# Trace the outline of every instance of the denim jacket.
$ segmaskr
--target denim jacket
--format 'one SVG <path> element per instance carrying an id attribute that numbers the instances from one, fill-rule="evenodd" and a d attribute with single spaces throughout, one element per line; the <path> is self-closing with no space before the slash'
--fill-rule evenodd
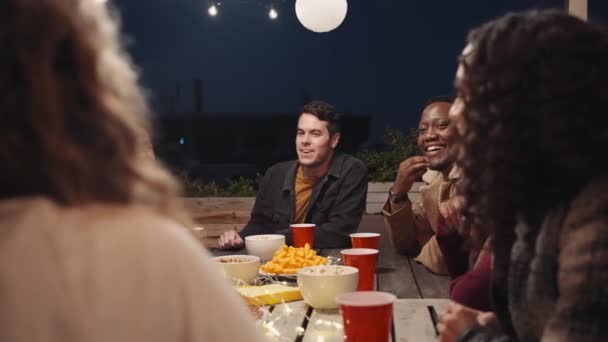
<path id="1" fill-rule="evenodd" d="M 350 241 L 349 234 L 356 231 L 365 208 L 367 189 L 367 168 L 361 161 L 351 156 L 341 153 L 336 153 L 333 157 L 329 170 L 314 186 L 304 222 L 316 224 L 314 248 L 337 248 L 350 247 Z M 292 241 L 289 226 L 292 222 L 295 202 L 295 177 L 299 164 L 296 160 L 276 164 L 267 171 L 260 186 L 251 215 L 251 219 L 241 233 L 242 237 L 259 234 L 282 234 L 286 236 L 286 243 L 291 245 Z"/>

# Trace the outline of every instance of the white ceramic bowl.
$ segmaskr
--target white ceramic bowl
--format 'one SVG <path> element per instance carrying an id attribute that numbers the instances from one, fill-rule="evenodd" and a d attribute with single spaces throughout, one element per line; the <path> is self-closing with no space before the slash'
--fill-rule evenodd
<path id="1" fill-rule="evenodd" d="M 251 283 L 256 279 L 260 265 L 260 257 L 249 255 L 227 255 L 211 258 L 210 260 L 225 277 L 232 280 L 233 284 Z"/>
<path id="2" fill-rule="evenodd" d="M 285 236 L 277 234 L 265 234 L 263 235 L 257 235 L 247 236 L 245 239 L 245 245 L 247 254 L 258 256 L 262 261 L 267 261 L 272 259 L 275 252 L 281 248 L 285 243 Z"/>
<path id="3" fill-rule="evenodd" d="M 298 271 L 298 284 L 304 300 L 307 304 L 316 309 L 334 309 L 339 307 L 334 298 L 340 294 L 356 291 L 358 284 L 358 278 L 359 272 L 357 268 L 349 266 L 331 265 L 323 265 L 321 266 L 312 266 L 303 268 Z"/>

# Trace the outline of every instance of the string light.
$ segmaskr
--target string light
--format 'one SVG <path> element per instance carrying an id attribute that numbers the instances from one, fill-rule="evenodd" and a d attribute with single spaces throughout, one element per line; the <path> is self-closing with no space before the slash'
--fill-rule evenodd
<path id="1" fill-rule="evenodd" d="M 272 20 L 274 20 L 278 18 L 278 12 L 273 8 L 271 8 L 268 13 L 269 18 Z"/>
<path id="2" fill-rule="evenodd" d="M 208 8 L 208 12 L 209 16 L 215 17 L 218 13 L 218 10 L 215 4 L 210 4 L 212 5 Z"/>
<path id="3" fill-rule="evenodd" d="M 219 8 L 222 4 L 223 3 L 213 1 L 215 2 L 210 2 L 210 4 L 208 8 L 207 7 L 207 12 L 210 17 L 216 17 L 219 13 Z M 279 13 L 274 4 L 271 4 L 269 8 L 265 7 L 268 9 L 267 15 L 270 20 L 274 21 L 279 18 Z M 98 1 L 108 1 L 106 0 L 95 0 Z M 271 1 L 274 3 L 277 1 Z M 259 2 L 258 5 L 260 5 Z"/>

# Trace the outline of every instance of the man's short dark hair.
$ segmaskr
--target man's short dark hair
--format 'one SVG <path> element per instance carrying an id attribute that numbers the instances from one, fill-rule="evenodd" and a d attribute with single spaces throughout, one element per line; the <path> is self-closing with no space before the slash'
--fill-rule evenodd
<path id="1" fill-rule="evenodd" d="M 444 102 L 449 103 L 453 103 L 454 101 L 454 97 L 449 95 L 443 95 L 439 96 L 435 96 L 427 100 L 427 101 L 424 106 L 424 108 L 425 108 L 434 103 Z"/>
<path id="2" fill-rule="evenodd" d="M 336 133 L 341 132 L 341 121 L 343 114 L 337 112 L 335 107 L 331 105 L 326 102 L 318 100 L 313 100 L 303 106 L 298 117 L 305 113 L 311 114 L 318 118 L 319 120 L 328 122 L 328 130 L 331 137 Z"/>

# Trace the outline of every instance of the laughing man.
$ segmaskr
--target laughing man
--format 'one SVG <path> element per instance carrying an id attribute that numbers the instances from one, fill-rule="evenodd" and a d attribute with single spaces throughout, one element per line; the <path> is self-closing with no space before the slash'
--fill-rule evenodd
<path id="1" fill-rule="evenodd" d="M 424 109 L 419 124 L 417 142 L 423 156 L 414 156 L 407 159 L 400 164 L 396 178 L 383 209 L 385 224 L 394 245 L 399 253 L 414 257 L 427 268 L 436 274 L 447 274 L 447 270 L 435 236 L 436 228 L 439 215 L 439 203 L 448 199 L 454 192 L 454 182 L 456 178 L 453 159 L 449 151 L 450 142 L 455 132 L 448 115 L 453 99 L 448 97 L 437 97 L 429 100 Z M 420 189 L 420 201 L 413 203 L 408 199 L 408 194 L 416 180 L 421 177 L 425 184 Z"/>

